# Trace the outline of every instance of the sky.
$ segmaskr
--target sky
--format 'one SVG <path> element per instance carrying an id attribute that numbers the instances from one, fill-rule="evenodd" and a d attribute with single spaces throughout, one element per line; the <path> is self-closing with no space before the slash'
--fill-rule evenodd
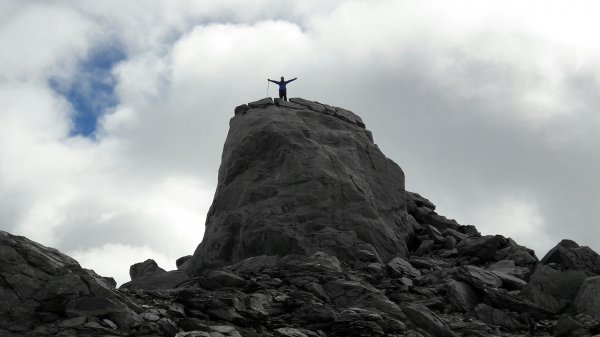
<path id="1" fill-rule="evenodd" d="M 466 225 L 474 225 L 484 234 L 501 234 L 535 250 L 539 258 L 565 237 L 600 251 L 600 184 L 597 176 L 600 171 L 600 21 L 597 1 L 545 1 L 315 0 L 290 1 L 272 0 L 162 0 L 44 1 L 0 0 L 0 171 L 0 228 L 61 250 L 96 272 L 126 283 L 130 264 L 153 258 L 165 270 L 175 269 L 175 259 L 192 253 L 203 236 L 205 218 L 215 190 L 220 157 L 234 106 L 277 94 L 265 79 L 299 78 L 288 86 L 288 97 L 301 97 L 347 108 L 361 116 L 384 154 L 400 165 L 406 174 L 406 189 L 420 193 L 437 205 L 439 213 Z"/>

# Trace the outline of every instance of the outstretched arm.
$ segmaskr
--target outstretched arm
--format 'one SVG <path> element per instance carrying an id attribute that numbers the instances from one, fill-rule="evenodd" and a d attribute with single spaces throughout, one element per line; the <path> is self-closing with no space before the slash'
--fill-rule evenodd
<path id="1" fill-rule="evenodd" d="M 293 78 L 293 79 L 286 81 L 286 84 L 296 80 L 298 78 Z"/>
<path id="2" fill-rule="evenodd" d="M 279 82 L 269 79 L 267 80 L 276 84 L 279 84 Z"/>

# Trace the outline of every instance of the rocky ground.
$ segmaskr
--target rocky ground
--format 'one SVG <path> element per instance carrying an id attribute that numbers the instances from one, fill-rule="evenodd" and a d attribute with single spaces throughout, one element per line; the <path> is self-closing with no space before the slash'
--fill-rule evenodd
<path id="1" fill-rule="evenodd" d="M 130 273 L 132 280 L 117 289 L 114 281 L 82 268 L 71 257 L 21 237 L 0 231 L 0 336 L 175 336 L 179 337 L 266 336 L 300 337 L 369 336 L 476 336 L 600 336 L 600 256 L 588 247 L 581 247 L 572 241 L 563 240 L 539 261 L 533 251 L 501 235 L 481 236 L 475 227 L 461 225 L 436 213 L 434 204 L 418 194 L 404 191 L 403 209 L 411 227 L 402 245 L 407 248 L 401 254 L 384 259 L 373 246 L 358 246 L 346 260 L 329 249 L 308 253 L 258 254 L 214 267 L 190 270 L 191 255 L 177 260 L 178 270 L 164 271 L 151 259 L 131 266 Z M 297 99 L 289 103 L 275 102 L 289 109 L 309 109 L 314 112 L 325 113 L 325 105 Z M 348 112 L 332 108 L 330 116 L 363 128 L 364 124 Z M 235 110 L 242 117 L 252 109 L 272 108 L 273 102 L 260 101 Z"/>

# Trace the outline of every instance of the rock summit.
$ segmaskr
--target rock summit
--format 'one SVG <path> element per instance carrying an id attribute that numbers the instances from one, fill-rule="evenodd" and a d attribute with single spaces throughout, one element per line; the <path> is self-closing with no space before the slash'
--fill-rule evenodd
<path id="1" fill-rule="evenodd" d="M 206 234 L 194 253 L 176 260 L 177 270 L 166 271 L 149 258 L 130 267 L 131 280 L 117 288 L 114 280 L 81 267 L 76 261 L 56 250 L 0 230 L 0 336 L 158 336 L 181 337 L 383 337 L 600 336 L 600 256 L 589 247 L 583 247 L 570 240 L 563 240 L 540 261 L 532 250 L 502 235 L 481 235 L 474 226 L 460 224 L 437 213 L 434 203 L 419 194 L 405 190 L 404 171 L 380 151 L 361 118 L 350 110 L 300 98 L 284 101 L 267 98 L 236 107 L 225 143 L 215 196 L 206 220 Z"/>

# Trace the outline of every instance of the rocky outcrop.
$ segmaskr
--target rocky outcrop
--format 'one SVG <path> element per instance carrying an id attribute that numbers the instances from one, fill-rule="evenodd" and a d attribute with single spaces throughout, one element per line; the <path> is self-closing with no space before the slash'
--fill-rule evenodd
<path id="1" fill-rule="evenodd" d="M 600 276 L 588 278 L 584 281 L 575 299 L 574 298 L 573 312 L 576 314 L 586 314 L 597 320 L 600 320 Z"/>
<path id="2" fill-rule="evenodd" d="M 548 266 L 543 265 L 539 265 L 532 274 L 527 285 L 523 288 L 523 295 L 528 298 L 541 307 L 554 312 L 564 312 L 568 308 L 575 298 L 582 284 L 586 277 L 585 273 L 581 271 L 566 271 L 562 272 Z"/>
<path id="3" fill-rule="evenodd" d="M 59 332 L 64 334 L 94 336 L 99 335 L 114 336 L 126 334 L 142 325 L 143 321 L 138 315 L 140 308 L 116 290 L 112 284 L 92 271 L 84 269 L 74 260 L 54 249 L 43 246 L 26 238 L 0 231 L 0 336 L 40 336 L 53 335 Z"/>
<path id="4" fill-rule="evenodd" d="M 207 217 L 205 235 L 185 270 L 192 275 L 204 269 L 231 264 L 252 256 L 262 255 L 312 254 L 319 251 L 336 256 L 342 261 L 359 265 L 366 250 L 379 262 L 387 262 L 397 256 L 405 256 L 408 251 L 406 243 L 413 231 L 414 221 L 406 211 L 407 203 L 404 187 L 404 175 L 399 166 L 384 156 L 376 145 L 359 117 L 347 110 L 298 98 L 276 105 L 268 98 L 236 108 L 237 115 L 230 121 L 230 129 L 225 143 L 215 197 Z"/>
<path id="5" fill-rule="evenodd" d="M 600 255 L 595 252 L 590 248 L 586 246 L 580 246 L 574 241 L 565 239 L 547 253 L 541 261 L 544 264 L 551 264 L 560 269 L 565 270 L 577 270 L 584 271 L 588 276 L 600 275 Z"/>
<path id="6" fill-rule="evenodd" d="M 180 270 L 166 271 L 158 266 L 158 265 L 153 259 L 149 259 L 143 262 L 134 264 L 130 268 L 130 273 L 131 281 L 122 285 L 121 288 L 134 289 L 143 289 L 147 290 L 156 289 L 168 289 L 175 288 L 179 285 L 189 280 L 188 275 Z"/>
<path id="7" fill-rule="evenodd" d="M 207 221 L 207 234 L 194 255 L 177 259 L 177 270 L 167 272 L 150 259 L 130 267 L 131 281 L 115 290 L 114 280 L 98 276 L 63 253 L 0 231 L 0 336 L 52 336 L 283 337 L 315 337 L 548 336 L 592 336 L 600 333 L 599 311 L 600 280 L 595 275 L 597 254 L 590 249 L 565 240 L 539 262 L 533 251 L 501 235 L 482 236 L 474 226 L 466 226 L 436 213 L 435 204 L 417 193 L 404 191 L 404 177 L 400 168 L 380 153 L 360 118 L 348 110 L 302 99 L 286 101 L 265 99 L 235 108 L 219 174 L 219 185 Z"/>

